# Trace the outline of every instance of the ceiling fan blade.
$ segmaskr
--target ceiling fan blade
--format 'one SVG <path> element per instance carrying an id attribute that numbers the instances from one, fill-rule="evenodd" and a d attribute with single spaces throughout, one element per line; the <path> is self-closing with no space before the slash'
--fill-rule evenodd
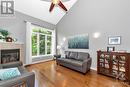
<path id="1" fill-rule="evenodd" d="M 53 9 L 55 5 L 56 4 L 51 3 L 51 5 L 49 11 L 51 12 Z"/>
<path id="2" fill-rule="evenodd" d="M 63 10 L 68 11 L 67 9 L 61 1 L 60 1 L 58 5 L 63 9 Z"/>
<path id="3" fill-rule="evenodd" d="M 50 2 L 53 0 L 42 0 L 40 1 Z"/>
<path id="4" fill-rule="evenodd" d="M 40 0 L 43 1 L 48 2 L 52 2 L 52 0 Z M 71 0 L 62 0 L 60 1 L 65 2 L 69 1 Z"/>

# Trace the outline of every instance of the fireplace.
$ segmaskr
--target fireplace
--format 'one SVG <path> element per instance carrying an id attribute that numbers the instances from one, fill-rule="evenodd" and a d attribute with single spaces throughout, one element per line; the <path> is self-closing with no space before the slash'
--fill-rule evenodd
<path id="1" fill-rule="evenodd" d="M 2 60 L 0 60 L 2 64 L 5 63 L 13 62 L 21 60 L 20 59 L 20 49 L 8 49 L 4 50 L 1 50 L 1 58 L 0 59 Z"/>

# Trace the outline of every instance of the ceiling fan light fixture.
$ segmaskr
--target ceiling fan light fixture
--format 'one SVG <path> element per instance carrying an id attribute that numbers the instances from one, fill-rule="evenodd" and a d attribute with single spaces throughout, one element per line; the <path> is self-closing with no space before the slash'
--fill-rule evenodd
<path id="1" fill-rule="evenodd" d="M 52 0 L 52 3 L 56 5 L 57 4 L 59 3 L 59 0 Z"/>
<path id="2" fill-rule="evenodd" d="M 51 5 L 50 5 L 49 12 L 52 12 L 52 10 L 54 9 L 55 6 L 58 6 L 61 7 L 66 12 L 68 11 L 64 4 L 63 4 L 61 0 L 49 0 L 49 1 L 51 1 Z M 47 0 L 48 1 L 48 0 Z"/>

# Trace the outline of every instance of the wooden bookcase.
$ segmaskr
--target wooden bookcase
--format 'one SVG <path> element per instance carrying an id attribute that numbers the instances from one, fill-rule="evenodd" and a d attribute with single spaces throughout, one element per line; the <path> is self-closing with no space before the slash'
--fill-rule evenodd
<path id="1" fill-rule="evenodd" d="M 98 74 L 102 74 L 108 76 L 113 77 L 120 80 L 124 81 L 128 81 L 130 85 L 130 53 L 116 52 L 99 51 L 97 51 L 97 52 L 97 70 Z"/>

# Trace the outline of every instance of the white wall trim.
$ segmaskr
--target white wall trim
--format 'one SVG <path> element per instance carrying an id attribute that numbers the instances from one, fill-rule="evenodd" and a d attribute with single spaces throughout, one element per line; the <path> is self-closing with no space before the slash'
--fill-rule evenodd
<path id="1" fill-rule="evenodd" d="M 91 67 L 91 69 L 97 71 L 97 68 L 93 67 Z"/>
<path id="2" fill-rule="evenodd" d="M 56 28 L 55 28 L 52 33 L 52 53 L 53 55 L 56 54 Z"/>
<path id="3" fill-rule="evenodd" d="M 54 60 L 52 59 L 48 59 L 44 60 L 35 62 L 33 62 L 30 64 L 24 64 L 24 66 L 33 65 L 31 64 L 36 64 L 49 61 Z"/>

